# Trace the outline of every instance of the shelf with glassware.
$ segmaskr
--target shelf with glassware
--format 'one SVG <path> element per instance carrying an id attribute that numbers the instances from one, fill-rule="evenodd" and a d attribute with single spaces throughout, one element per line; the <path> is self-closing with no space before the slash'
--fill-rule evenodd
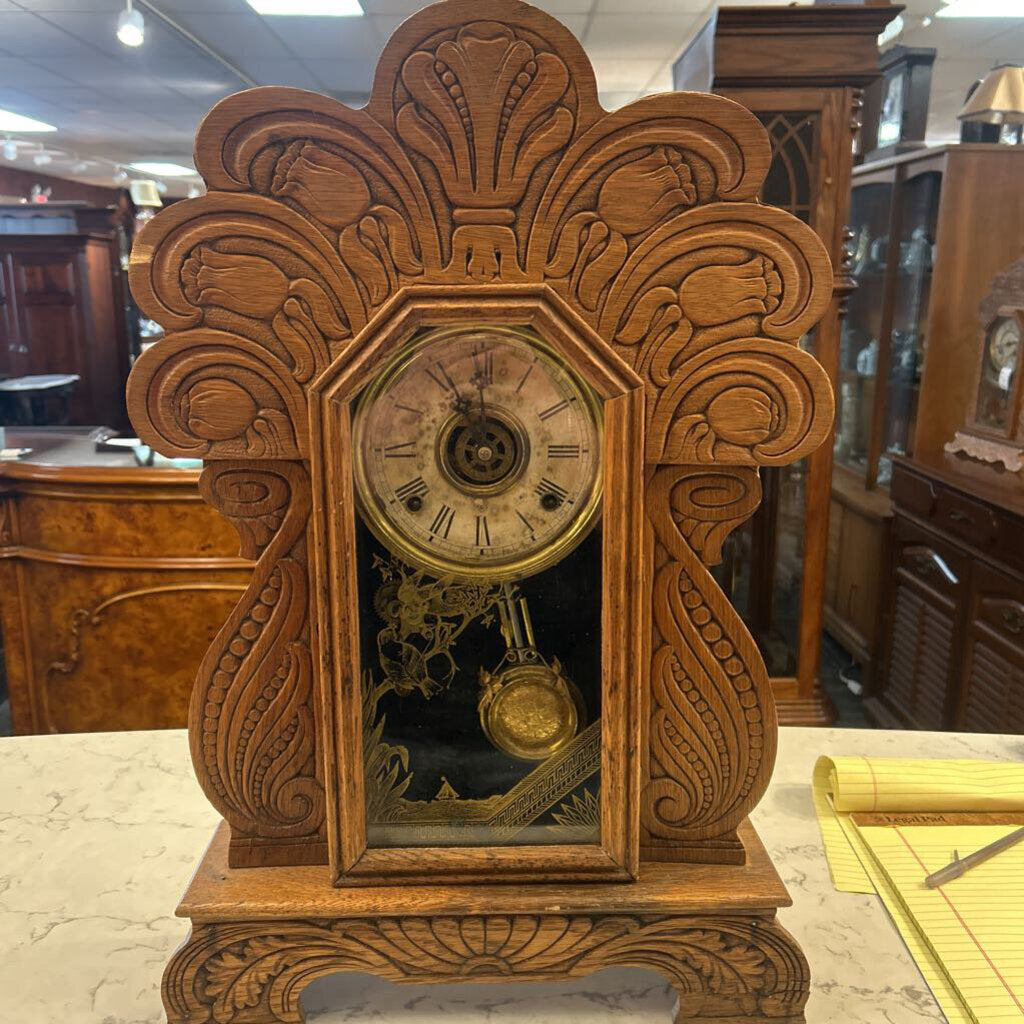
<path id="1" fill-rule="evenodd" d="M 990 277 L 1012 258 L 999 253 L 1024 250 L 1024 197 L 1020 189 L 1024 152 L 1008 146 L 974 144 L 932 147 L 854 168 L 851 207 L 851 272 L 858 286 L 851 295 L 841 337 L 825 616 L 826 627 L 863 669 L 870 693 L 881 632 L 879 618 L 890 543 L 892 516 L 889 488 L 894 457 L 939 454 L 968 398 L 960 393 L 972 370 L 956 370 L 958 355 Z"/>

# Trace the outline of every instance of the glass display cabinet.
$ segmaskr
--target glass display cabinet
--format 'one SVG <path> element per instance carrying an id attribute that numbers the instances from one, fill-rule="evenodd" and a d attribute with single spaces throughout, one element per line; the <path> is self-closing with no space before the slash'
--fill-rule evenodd
<path id="1" fill-rule="evenodd" d="M 918 159 L 867 173 L 855 172 L 851 203 L 851 273 L 858 287 L 851 295 L 840 338 L 840 366 L 834 451 L 836 464 L 863 477 L 867 489 L 887 485 L 891 475 L 891 455 L 911 453 L 926 341 L 927 316 L 941 181 L 941 159 Z"/>
<path id="2" fill-rule="evenodd" d="M 851 208 L 850 270 L 856 283 L 841 332 L 828 564 L 825 586 L 825 626 L 865 671 L 865 691 L 871 693 L 884 626 L 880 613 L 889 558 L 892 516 L 890 485 L 895 458 L 942 459 L 943 447 L 976 411 L 978 375 L 967 340 L 978 336 L 978 309 L 994 275 L 1019 256 L 1024 214 L 1019 200 L 1023 153 L 1014 147 L 991 144 L 965 144 L 921 149 L 889 159 L 870 161 L 854 169 Z"/>
<path id="3" fill-rule="evenodd" d="M 851 146 L 858 127 L 863 91 L 879 78 L 877 36 L 898 10 L 885 4 L 794 8 L 726 7 L 719 10 L 716 28 L 714 91 L 739 102 L 755 113 L 769 135 L 773 157 L 762 192 L 763 202 L 782 207 L 811 226 L 827 246 L 836 272 L 833 303 L 819 325 L 799 342 L 827 368 L 837 394 L 839 389 L 839 342 L 843 303 L 851 288 L 843 263 L 852 158 Z M 818 681 L 832 463 L 831 446 L 825 445 L 808 458 L 783 467 L 771 467 L 762 472 L 763 502 L 751 520 L 727 539 L 716 575 L 754 635 L 771 675 L 781 722 L 811 726 L 830 722 L 834 712 Z"/>

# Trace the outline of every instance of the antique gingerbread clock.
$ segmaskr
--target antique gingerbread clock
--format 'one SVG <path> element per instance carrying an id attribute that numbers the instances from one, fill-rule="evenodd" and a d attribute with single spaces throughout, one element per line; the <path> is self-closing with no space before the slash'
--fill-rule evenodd
<path id="1" fill-rule="evenodd" d="M 822 243 L 796 218 L 755 201 L 771 157 L 766 133 L 750 112 L 718 96 L 653 95 L 609 114 L 598 105 L 594 75 L 577 40 L 553 18 L 516 0 L 447 0 L 409 18 L 384 48 L 368 106 L 355 110 L 311 92 L 272 87 L 236 94 L 215 107 L 201 126 L 195 156 L 209 193 L 174 205 L 145 226 L 131 259 L 137 301 L 168 333 L 134 365 L 128 403 L 138 434 L 162 453 L 203 458 L 202 495 L 236 525 L 254 577 L 200 667 L 188 727 L 198 781 L 224 819 L 179 910 L 193 930 L 166 970 L 163 994 L 170 1024 L 299 1021 L 302 988 L 322 974 L 362 970 L 396 981 L 558 979 L 624 963 L 667 974 L 680 994 L 679 1021 L 802 1020 L 809 975 L 799 948 L 774 919 L 788 897 L 746 817 L 768 785 L 777 728 L 766 672 L 749 634 L 710 576 L 725 537 L 759 505 L 758 469 L 808 455 L 830 432 L 833 400 L 825 373 L 798 343 L 830 303 L 832 275 Z"/>
<path id="2" fill-rule="evenodd" d="M 1024 256 L 996 275 L 980 305 L 977 360 L 972 390 L 968 397 L 964 429 L 956 431 L 952 440 L 946 443 L 945 452 L 958 458 L 989 465 L 997 472 L 1020 473 L 1024 466 L 1024 404 L 1020 368 L 1024 335 Z"/>

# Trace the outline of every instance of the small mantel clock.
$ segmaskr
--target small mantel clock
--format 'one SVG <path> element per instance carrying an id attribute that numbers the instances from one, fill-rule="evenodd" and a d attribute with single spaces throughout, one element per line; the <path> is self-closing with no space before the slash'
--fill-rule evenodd
<path id="1" fill-rule="evenodd" d="M 1016 261 L 996 276 L 979 308 L 978 357 L 973 389 L 969 397 L 964 426 L 944 448 L 948 454 L 992 465 L 995 469 L 1018 473 L 1024 468 L 1024 410 L 1022 406 L 1021 360 L 1024 335 L 1024 258 Z"/>
<path id="2" fill-rule="evenodd" d="M 800 1019 L 809 986 L 805 959 L 774 917 L 788 897 L 746 817 L 768 785 L 777 724 L 766 672 L 751 638 L 709 573 L 726 535 L 759 505 L 758 468 L 803 458 L 829 434 L 833 401 L 825 373 L 797 343 L 829 306 L 831 269 L 819 239 L 794 217 L 755 201 L 771 159 L 766 133 L 751 113 L 724 98 L 693 94 L 653 95 L 609 114 L 599 107 L 593 73 L 577 40 L 553 18 L 516 0 L 447 0 L 412 16 L 384 47 L 367 107 L 356 110 L 314 93 L 270 87 L 228 97 L 205 118 L 195 148 L 207 195 L 173 205 L 144 228 L 132 256 L 132 286 L 141 307 L 168 331 L 133 367 L 128 407 L 140 435 L 162 453 L 203 458 L 202 495 L 236 525 L 255 575 L 203 662 L 191 704 L 189 734 L 197 778 L 224 820 L 179 910 L 194 926 L 164 975 L 169 1022 L 298 1022 L 300 991 L 317 975 L 356 969 L 397 981 L 558 979 L 625 963 L 667 974 L 681 995 L 679 1020 Z"/>

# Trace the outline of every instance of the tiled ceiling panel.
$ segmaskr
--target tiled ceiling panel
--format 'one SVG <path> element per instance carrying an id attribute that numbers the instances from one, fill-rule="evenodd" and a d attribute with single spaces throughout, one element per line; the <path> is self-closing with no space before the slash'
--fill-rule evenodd
<path id="1" fill-rule="evenodd" d="M 20 151 L 17 163 L 28 166 L 41 144 L 58 154 L 45 170 L 68 176 L 71 164 L 84 157 L 97 160 L 84 179 L 110 184 L 116 164 L 154 157 L 190 164 L 192 139 L 202 114 L 219 100 L 253 82 L 326 91 L 356 106 L 365 103 L 379 51 L 395 28 L 422 5 L 420 0 L 364 0 L 365 18 L 259 17 L 244 0 L 135 0 L 146 20 L 146 40 L 137 51 L 124 47 L 115 38 L 116 19 L 124 0 L 0 0 L 0 106 L 56 124 L 58 132 L 30 138 Z M 580 38 L 594 63 L 602 102 L 609 107 L 621 106 L 647 93 L 671 88 L 670 66 L 708 16 L 708 0 L 539 0 L 537 5 L 558 17 Z M 934 12 L 939 0 L 906 0 L 906 27 L 900 43 L 938 47 L 928 132 L 938 141 L 956 134 L 955 115 L 967 86 L 997 60 L 1024 57 L 1024 18 L 951 20 L 935 18 L 926 28 L 921 20 Z M 224 59 L 212 57 L 152 12 L 153 7 Z M 188 184 L 167 182 L 174 189 Z"/>

